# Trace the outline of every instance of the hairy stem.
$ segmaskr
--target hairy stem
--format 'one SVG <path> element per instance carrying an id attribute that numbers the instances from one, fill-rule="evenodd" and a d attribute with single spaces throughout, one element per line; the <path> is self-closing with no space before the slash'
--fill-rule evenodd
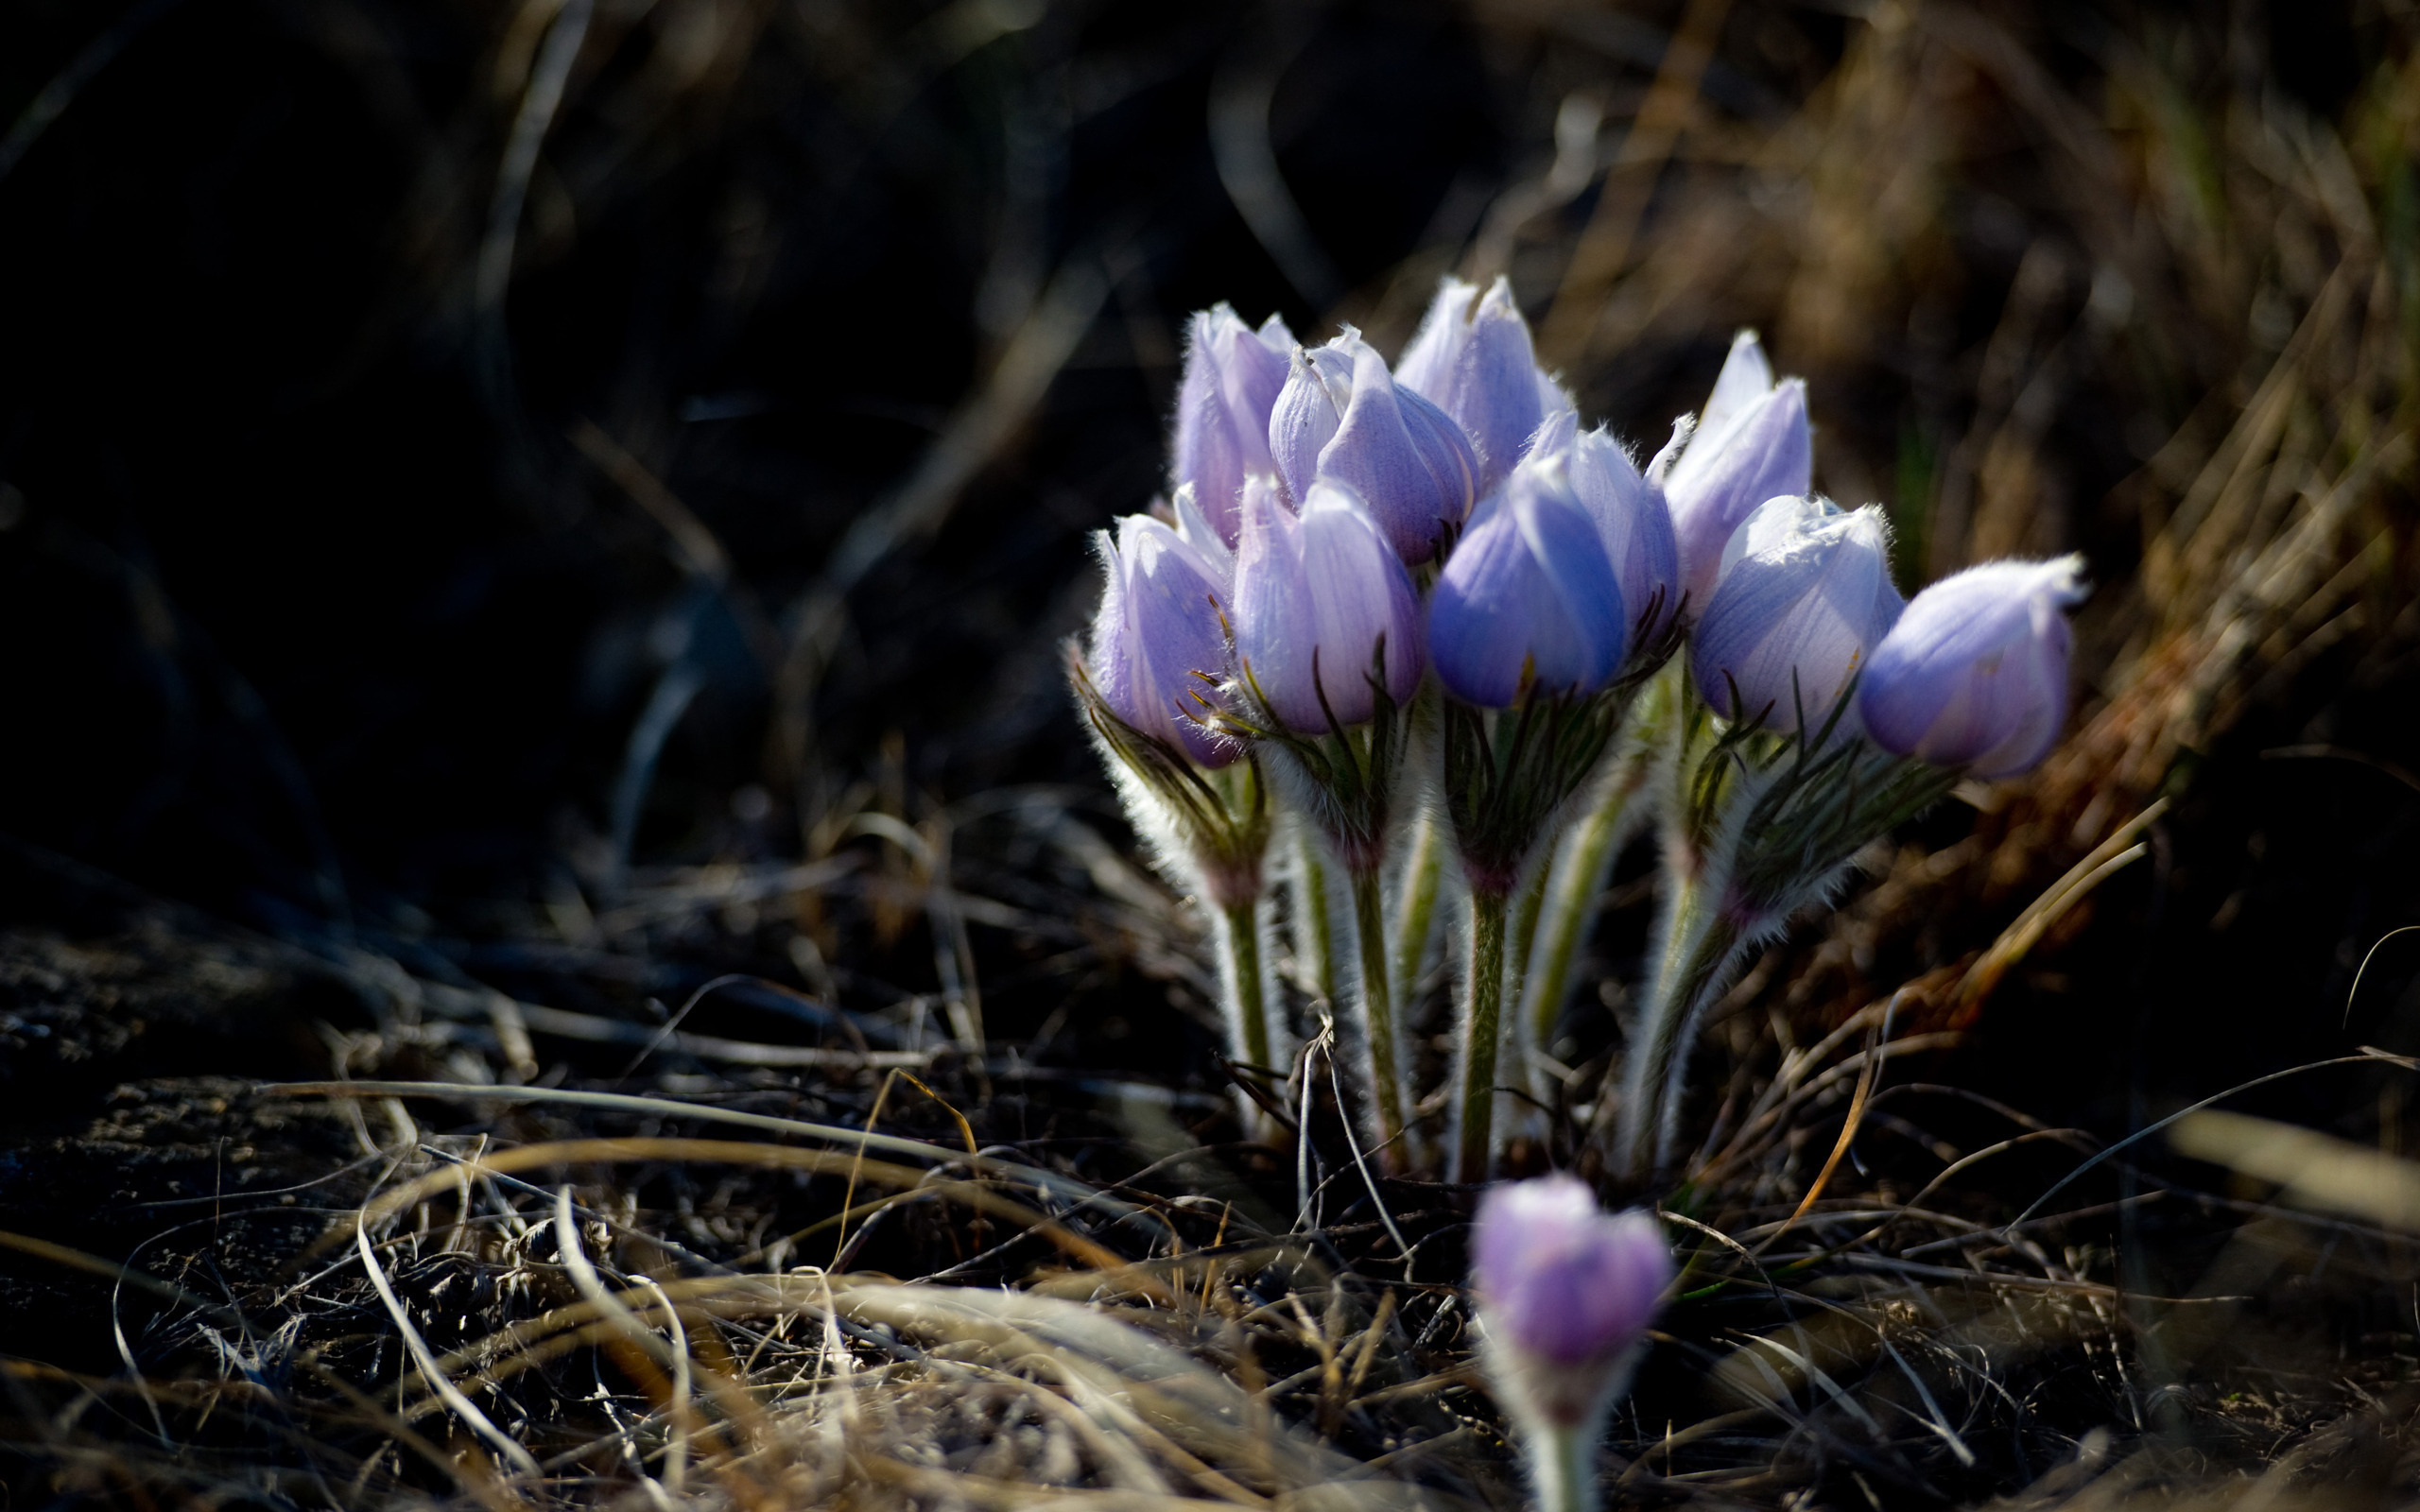
<path id="1" fill-rule="evenodd" d="M 1627 755 L 1602 788 L 1594 806 L 1556 861 L 1524 985 L 1523 1012 L 1530 1036 L 1540 1047 L 1549 1045 L 1568 992 L 1572 967 L 1620 850 L 1644 816 L 1637 800 L 1651 765 L 1651 751 L 1642 748 Z"/>
<path id="2" fill-rule="evenodd" d="M 1332 1005 L 1339 1002 L 1336 944 L 1324 865 L 1317 841 L 1306 833 L 1298 836 L 1298 868 L 1295 875 L 1296 950 L 1308 959 L 1313 975 L 1310 985 L 1312 992 Z"/>
<path id="3" fill-rule="evenodd" d="M 1624 1068 L 1624 1083 L 1613 1158 L 1616 1168 L 1641 1178 L 1663 1174 L 1669 1165 L 1688 1057 L 1705 1009 L 1727 988 L 1742 945 L 1742 930 L 1725 915 L 1713 877 L 1703 874 L 1673 886 L 1668 900 L 1657 963 Z"/>
<path id="4" fill-rule="evenodd" d="M 1236 1026 L 1236 1054 L 1251 1065 L 1266 1068 L 1272 1066 L 1272 1045 L 1264 996 L 1257 923 L 1256 901 L 1232 904 L 1224 911 L 1226 956 L 1224 976 L 1230 996 L 1231 1022 Z"/>
<path id="5" fill-rule="evenodd" d="M 1445 852 L 1442 825 L 1433 815 L 1425 813 L 1418 819 L 1398 898 L 1394 927 L 1393 995 L 1396 1001 L 1409 1003 L 1426 961 Z"/>
<path id="6" fill-rule="evenodd" d="M 1405 1108 L 1400 1072 L 1401 1057 L 1389 974 L 1383 889 L 1377 868 L 1355 868 L 1350 878 L 1359 948 L 1361 1028 L 1368 1060 L 1369 1095 L 1376 1159 L 1381 1167 L 1392 1174 L 1405 1168 L 1408 1153 L 1404 1145 Z"/>
<path id="7" fill-rule="evenodd" d="M 1240 900 L 1228 903 L 1218 916 L 1220 954 L 1220 979 L 1231 1057 L 1247 1065 L 1265 1068 L 1273 1066 L 1275 1050 L 1270 1030 L 1262 964 L 1258 900 Z M 1245 1127 L 1255 1137 L 1268 1138 L 1273 1130 L 1273 1122 L 1257 1103 L 1238 1089 L 1236 1094 Z"/>
<path id="8" fill-rule="evenodd" d="M 1526 1455 L 1538 1512 L 1597 1512 L 1599 1502 L 1594 1467 L 1596 1437 L 1576 1427 L 1544 1427 L 1526 1435 Z"/>
<path id="9" fill-rule="evenodd" d="M 1453 1179 L 1468 1182 L 1487 1179 L 1492 1163 L 1493 1118 L 1501 1017 L 1508 900 L 1503 894 L 1475 888 L 1472 895 L 1473 928 L 1463 1005 L 1460 1138 Z"/>
<path id="10" fill-rule="evenodd" d="M 1523 1001 L 1527 971 L 1540 924 L 1543 904 L 1551 868 L 1551 853 L 1533 866 L 1530 875 L 1514 896 L 1506 950 L 1504 1003 L 1516 1005 Z"/>

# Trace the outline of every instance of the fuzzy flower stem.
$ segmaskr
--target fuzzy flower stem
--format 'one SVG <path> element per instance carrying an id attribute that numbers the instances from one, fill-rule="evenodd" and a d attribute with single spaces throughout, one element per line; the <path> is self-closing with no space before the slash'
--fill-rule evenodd
<path id="1" fill-rule="evenodd" d="M 1231 903 L 1222 911 L 1226 985 L 1231 997 L 1231 1013 L 1240 1031 L 1238 1049 L 1242 1059 L 1254 1066 L 1267 1068 L 1272 1064 L 1272 1044 L 1264 997 L 1257 914 L 1257 900 Z"/>
<path id="2" fill-rule="evenodd" d="M 1567 992 L 1572 965 L 1622 843 L 1634 833 L 1640 816 L 1636 800 L 1646 770 L 1646 753 L 1643 749 L 1622 762 L 1559 860 L 1543 912 L 1525 983 L 1524 1004 L 1530 1034 L 1540 1048 L 1549 1045 Z"/>
<path id="3" fill-rule="evenodd" d="M 1556 1427 L 1530 1435 L 1524 1447 L 1538 1512 L 1597 1512 L 1599 1503 L 1594 1462 L 1597 1438 L 1580 1427 Z"/>
<path id="4" fill-rule="evenodd" d="M 1433 815 L 1424 814 L 1418 820 L 1403 877 L 1394 923 L 1395 957 L 1392 983 L 1395 999 L 1409 1003 L 1419 979 L 1426 958 L 1445 855 L 1442 825 Z"/>
<path id="5" fill-rule="evenodd" d="M 1689 1053 L 1706 1008 L 1729 988 L 1733 969 L 1748 936 L 1703 874 L 1677 885 L 1666 908 L 1656 969 L 1642 1008 L 1637 1036 L 1628 1052 L 1614 1154 L 1615 1168 L 1641 1177 L 1663 1175 L 1669 1167 Z"/>
<path id="6" fill-rule="evenodd" d="M 1316 995 L 1332 1005 L 1338 1002 L 1337 951 L 1323 861 L 1317 841 L 1305 833 L 1298 837 L 1298 870 L 1295 877 L 1296 949 L 1308 957 L 1313 977 L 1310 985 Z"/>
<path id="7" fill-rule="evenodd" d="M 1389 974 L 1383 888 L 1378 867 L 1353 868 L 1350 880 L 1359 949 L 1363 1036 L 1366 1040 L 1377 1160 L 1382 1168 L 1392 1173 L 1404 1169 L 1408 1155 L 1402 1136 L 1406 1126 L 1398 1042 Z"/>
<path id="8" fill-rule="evenodd" d="M 1487 1179 L 1492 1162 L 1493 1118 L 1504 978 L 1508 898 L 1501 893 L 1475 887 L 1471 901 L 1473 924 L 1465 1001 L 1460 1143 L 1454 1178 L 1467 1183 Z"/>
<path id="9" fill-rule="evenodd" d="M 1516 1009 L 1524 1000 L 1527 971 L 1540 925 L 1543 906 L 1551 870 L 1551 852 L 1534 865 L 1530 875 L 1513 898 L 1505 960 L 1504 1002 Z M 1528 1067 L 1521 1068 L 1524 1082 L 1530 1079 Z"/>

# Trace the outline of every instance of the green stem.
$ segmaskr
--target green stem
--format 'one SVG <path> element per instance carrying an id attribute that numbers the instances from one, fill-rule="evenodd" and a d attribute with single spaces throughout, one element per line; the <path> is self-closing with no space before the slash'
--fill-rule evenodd
<path id="1" fill-rule="evenodd" d="M 1534 866 L 1531 876 L 1523 884 L 1514 899 L 1505 958 L 1504 1003 L 1517 1007 L 1523 1001 L 1527 971 L 1540 925 L 1542 909 L 1551 868 L 1552 851 Z M 1524 1083 L 1533 1079 L 1526 1062 L 1520 1069 Z M 1527 1044 L 1530 1037 L 1522 1035 L 1521 1040 Z"/>
<path id="2" fill-rule="evenodd" d="M 1408 1154 L 1402 1138 L 1406 1120 L 1399 1066 L 1401 1058 L 1389 974 L 1381 879 L 1377 868 L 1356 869 L 1351 876 L 1360 963 L 1362 1034 L 1367 1049 L 1375 1157 L 1381 1168 L 1394 1174 L 1405 1168 Z"/>
<path id="3" fill-rule="evenodd" d="M 1409 1003 L 1425 965 L 1445 851 L 1441 824 L 1432 814 L 1420 815 L 1404 874 L 1394 923 L 1395 957 L 1392 983 L 1395 1001 Z"/>
<path id="4" fill-rule="evenodd" d="M 1273 1067 L 1275 1049 L 1270 1030 L 1262 964 L 1259 910 L 1257 899 L 1230 902 L 1219 913 L 1221 985 L 1229 1032 L 1230 1055 L 1252 1067 Z M 1267 1139 L 1275 1132 L 1273 1122 L 1253 1099 L 1237 1088 L 1236 1095 L 1245 1129 L 1252 1137 Z"/>
<path id="5" fill-rule="evenodd" d="M 1723 911 L 1714 879 L 1703 873 L 1671 888 L 1655 971 L 1644 1003 L 1636 1036 L 1628 1052 L 1614 1154 L 1615 1168 L 1640 1178 L 1664 1174 L 1670 1162 L 1688 1057 L 1705 1010 L 1727 988 L 1742 941 L 1742 931 Z"/>
<path id="6" fill-rule="evenodd" d="M 1508 900 L 1501 894 L 1475 889 L 1472 895 L 1473 930 L 1463 1006 L 1461 1137 L 1453 1178 L 1466 1182 L 1483 1181 L 1490 1175 L 1495 1076 L 1499 1043 Z"/>
<path id="7" fill-rule="evenodd" d="M 1318 843 L 1306 833 L 1298 837 L 1300 866 L 1296 877 L 1297 950 L 1309 957 L 1313 973 L 1312 991 L 1332 1005 L 1339 1002 L 1336 945 L 1324 868 Z"/>
<path id="8" fill-rule="evenodd" d="M 1272 1067 L 1272 1046 L 1265 1003 L 1260 960 L 1256 900 L 1233 903 L 1224 910 L 1230 1019 L 1236 1029 L 1236 1051 L 1239 1057 L 1254 1067 Z"/>
<path id="9" fill-rule="evenodd" d="M 1594 1463 L 1596 1439 L 1577 1427 L 1546 1427 L 1529 1434 L 1525 1447 L 1538 1512 L 1596 1512 L 1599 1504 Z"/>
<path id="10" fill-rule="evenodd" d="M 1567 995 L 1572 967 L 1616 859 L 1640 816 L 1636 799 L 1651 765 L 1643 749 L 1624 761 L 1556 864 L 1536 945 L 1532 948 L 1523 1001 L 1525 1017 L 1534 1040 L 1541 1048 L 1549 1045 Z"/>

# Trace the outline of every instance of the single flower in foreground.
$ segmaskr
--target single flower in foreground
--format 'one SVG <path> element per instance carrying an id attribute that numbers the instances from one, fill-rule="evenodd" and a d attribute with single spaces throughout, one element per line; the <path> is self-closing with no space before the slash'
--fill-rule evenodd
<path id="1" fill-rule="evenodd" d="M 1658 1220 L 1642 1211 L 1604 1214 L 1586 1185 L 1566 1176 L 1498 1185 L 1480 1204 L 1473 1245 L 1473 1273 L 1489 1381 L 1521 1437 L 1542 1512 L 1582 1512 L 1595 1505 L 1594 1454 L 1607 1417 L 1628 1385 L 1675 1269 Z"/>

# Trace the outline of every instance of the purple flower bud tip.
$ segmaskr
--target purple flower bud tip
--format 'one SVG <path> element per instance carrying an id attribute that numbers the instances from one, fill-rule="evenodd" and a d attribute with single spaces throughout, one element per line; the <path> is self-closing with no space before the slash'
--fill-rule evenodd
<path id="1" fill-rule="evenodd" d="M 1480 459 L 1478 491 L 1483 496 L 1500 484 L 1523 457 L 1542 421 L 1570 404 L 1567 394 L 1537 368 L 1530 331 L 1512 298 L 1509 282 L 1500 276 L 1482 296 L 1475 285 L 1448 277 L 1443 280 L 1423 323 L 1398 366 L 1397 382 L 1433 402 L 1467 433 Z"/>
<path id="2" fill-rule="evenodd" d="M 1626 655 L 1630 622 L 1620 587 L 1595 524 L 1574 493 L 1564 455 L 1553 454 L 1523 462 L 1484 509 L 1482 517 L 1461 540 L 1439 578 L 1430 605 L 1429 645 L 1442 682 L 1457 696 L 1482 707 L 1510 708 L 1533 687 L 1552 692 L 1592 693 L 1611 679 Z"/>
<path id="3" fill-rule="evenodd" d="M 1191 486 L 1207 522 L 1229 545 L 1237 536 L 1237 501 L 1246 475 L 1271 468 L 1268 443 L 1270 414 L 1286 379 L 1294 338 L 1275 315 L 1256 332 L 1246 326 L 1226 303 L 1192 316 L 1172 447 L 1171 490 Z"/>
<path id="4" fill-rule="evenodd" d="M 1658 1220 L 1641 1210 L 1607 1215 L 1584 1182 L 1559 1176 L 1499 1185 L 1489 1192 L 1479 1207 L 1473 1244 L 1473 1278 L 1492 1355 L 1498 1361 L 1499 1383 L 1521 1407 L 1539 1413 L 1556 1427 L 1581 1422 L 1621 1381 L 1632 1352 L 1641 1342 L 1676 1271 Z"/>
<path id="5" fill-rule="evenodd" d="M 1331 724 L 1355 725 L 1373 717 L 1378 691 L 1370 679 L 1374 662 L 1383 646 L 1385 694 L 1399 704 L 1409 701 L 1425 667 L 1418 606 L 1409 574 L 1362 499 L 1349 485 L 1323 478 L 1309 486 L 1298 515 L 1281 503 L 1275 480 L 1264 474 L 1249 479 L 1242 495 L 1242 531 L 1236 555 L 1233 595 L 1236 651 L 1249 682 L 1286 728 L 1305 734 L 1326 733 Z"/>
<path id="6" fill-rule="evenodd" d="M 1753 333 L 1741 332 L 1717 382 L 1701 420 L 1685 437 L 1676 433 L 1677 459 L 1669 447 L 1649 472 L 1661 480 L 1669 504 L 1690 602 L 1702 609 L 1710 601 L 1723 547 L 1746 516 L 1770 497 L 1806 494 L 1811 485 L 1812 446 L 1803 381 L 1792 379 L 1774 385 L 1770 365 Z"/>
<path id="7" fill-rule="evenodd" d="M 1725 718 L 1763 718 L 1764 728 L 1782 734 L 1799 730 L 1801 717 L 1819 730 L 1875 648 L 1898 620 L 1905 604 L 1890 580 L 1887 527 L 1878 506 L 1845 513 L 1822 499 L 1783 496 L 1767 501 L 1739 527 L 1720 560 L 1720 580 L 1692 634 L 1691 670 L 1699 694 Z"/>
<path id="8" fill-rule="evenodd" d="M 1146 515 L 1120 518 L 1114 537 L 1104 530 L 1097 538 L 1108 579 L 1093 628 L 1088 667 L 1095 685 L 1113 711 L 1133 729 L 1177 746 L 1204 766 L 1223 765 L 1240 754 L 1237 746 L 1197 722 L 1204 711 L 1198 696 L 1209 691 L 1198 673 L 1222 678 L 1227 662 L 1225 637 L 1217 604 L 1226 593 L 1225 571 L 1168 526 Z"/>
<path id="9" fill-rule="evenodd" d="M 2054 746 L 2066 719 L 2071 633 L 2062 610 L 2083 598 L 2082 558 L 2071 556 L 2048 561 L 1997 561 L 1970 568 L 1922 590 L 1874 653 L 1859 689 L 1859 710 L 1870 736 L 1886 750 L 1946 766 L 1963 766 L 1985 780 L 2017 775 L 2037 765 Z"/>
<path id="10" fill-rule="evenodd" d="M 1319 478 L 1335 479 L 1359 494 L 1400 558 L 1414 564 L 1430 559 L 1446 530 L 1465 520 L 1477 490 L 1478 462 L 1461 427 L 1429 402 L 1395 382 L 1383 358 L 1349 327 L 1339 338 L 1319 349 L 1295 349 L 1287 379 L 1269 421 L 1269 451 L 1289 497 L 1300 501 Z"/>
<path id="11" fill-rule="evenodd" d="M 1710 438 L 1720 438 L 1738 416 L 1775 387 L 1775 379 L 1768 358 L 1754 331 L 1744 329 L 1737 332 L 1701 416 L 1700 426 Z"/>

